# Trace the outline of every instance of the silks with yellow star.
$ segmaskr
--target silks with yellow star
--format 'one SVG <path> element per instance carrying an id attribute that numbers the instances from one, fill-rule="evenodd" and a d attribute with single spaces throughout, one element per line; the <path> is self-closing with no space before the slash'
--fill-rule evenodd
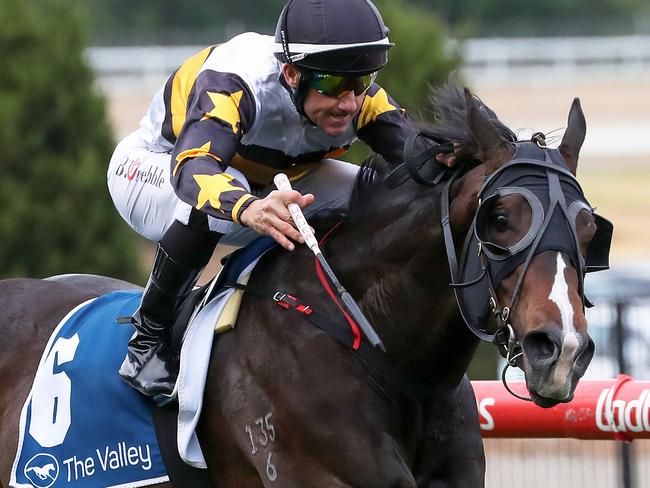
<path id="1" fill-rule="evenodd" d="M 200 171 L 193 174 L 193 180 L 198 186 L 198 193 L 194 207 L 200 210 L 204 210 L 213 215 L 232 220 L 239 224 L 239 214 L 243 209 L 246 203 L 254 197 L 248 193 L 246 189 L 230 175 L 220 171 L 225 165 L 223 159 L 212 148 L 212 140 L 208 140 L 199 146 L 181 151 L 176 155 L 172 177 L 176 177 L 178 172 L 184 163 L 192 159 L 201 158 L 205 161 L 213 161 L 217 166 L 202 166 L 209 171 L 204 173 Z M 209 121 L 217 124 L 221 130 L 226 129 L 233 132 L 229 138 L 235 142 L 239 137 L 240 127 L 240 118 L 239 107 L 244 91 L 240 90 L 233 93 L 227 94 L 209 91 L 205 92 L 212 105 L 211 109 L 205 113 L 198 123 Z M 215 135 L 214 125 L 209 124 L 205 129 L 196 132 L 206 137 Z M 228 159 L 232 156 L 228 153 Z"/>
<path id="2" fill-rule="evenodd" d="M 226 94 L 215 92 L 207 92 L 207 95 L 213 104 L 213 108 L 202 117 L 199 121 L 213 120 L 217 121 L 231 129 L 235 138 L 238 138 L 240 130 L 240 122 L 239 107 L 244 90 L 240 90 L 232 94 Z M 175 177 L 180 167 L 186 160 L 203 156 L 208 156 L 219 162 L 223 161 L 220 156 L 211 152 L 211 141 L 208 140 L 200 146 L 184 150 L 178 153 L 175 159 L 176 164 L 172 173 Z"/>
<path id="3" fill-rule="evenodd" d="M 253 196 L 247 193 L 245 188 L 233 185 L 234 177 L 226 173 L 222 173 L 211 175 L 194 175 L 194 179 L 198 185 L 200 189 L 197 199 L 196 209 L 202 210 L 208 202 L 212 208 L 224 214 L 227 212 L 222 208 L 223 203 L 228 203 L 229 199 L 224 198 L 228 192 L 240 192 L 244 194 L 237 199 L 235 203 L 230 210 L 230 215 L 234 223 L 240 223 L 239 218 L 239 214 L 243 207 Z"/>
<path id="4" fill-rule="evenodd" d="M 173 118 L 175 133 L 178 137 L 173 153 L 172 179 L 178 195 L 197 208 L 215 217 L 240 223 L 240 215 L 256 198 L 248 193 L 243 184 L 224 172 L 229 165 L 239 168 L 235 161 L 243 161 L 266 168 L 264 159 L 248 161 L 238 153 L 246 147 L 240 145 L 241 136 L 252 125 L 256 115 L 256 106 L 247 88 L 232 74 L 209 71 L 201 72 L 198 68 L 202 59 L 207 55 L 207 50 L 176 73 L 174 80 L 196 77 L 196 83 L 176 83 L 178 90 L 171 89 L 172 100 L 183 100 L 187 105 L 186 117 L 179 114 Z M 354 121 L 354 126 L 360 137 L 376 151 L 391 156 L 401 157 L 400 139 L 403 135 L 404 112 L 381 86 L 374 84 L 366 93 L 361 108 Z M 319 159 L 339 157 L 350 146 L 325 148 Z M 307 161 L 294 168 L 297 173 L 302 174 L 307 172 L 312 161 Z M 278 166 L 269 165 L 269 173 L 277 172 Z M 272 157 L 277 158 L 277 149 L 268 149 Z M 294 170 L 290 165 L 283 169 L 288 173 Z M 189 161 L 193 161 L 186 170 L 181 171 Z M 246 176 L 254 179 L 255 175 L 244 172 Z M 177 126 L 183 121 L 182 128 Z"/>

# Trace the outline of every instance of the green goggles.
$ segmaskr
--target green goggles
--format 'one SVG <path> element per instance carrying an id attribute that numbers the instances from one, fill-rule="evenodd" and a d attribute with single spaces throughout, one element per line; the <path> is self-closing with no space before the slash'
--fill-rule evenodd
<path id="1" fill-rule="evenodd" d="M 331 97 L 339 98 L 351 91 L 357 96 L 362 94 L 370 88 L 376 77 L 376 72 L 361 76 L 353 76 L 337 75 L 310 71 L 302 73 L 305 79 L 310 86 L 319 93 Z"/>

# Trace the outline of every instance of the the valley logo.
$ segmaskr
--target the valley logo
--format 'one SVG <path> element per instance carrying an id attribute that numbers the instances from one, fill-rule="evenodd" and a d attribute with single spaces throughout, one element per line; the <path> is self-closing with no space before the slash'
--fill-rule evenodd
<path id="1" fill-rule="evenodd" d="M 161 189 L 166 181 L 164 177 L 162 168 L 155 167 L 152 165 L 142 168 L 142 159 L 132 159 L 126 158 L 123 162 L 118 165 L 115 171 L 115 176 L 121 176 L 130 181 L 135 181 L 144 184 L 149 184 Z"/>
<path id="2" fill-rule="evenodd" d="M 55 483 L 59 475 L 59 464 L 56 458 L 50 454 L 40 453 L 32 457 L 26 464 L 23 472 L 35 488 L 48 488 Z"/>

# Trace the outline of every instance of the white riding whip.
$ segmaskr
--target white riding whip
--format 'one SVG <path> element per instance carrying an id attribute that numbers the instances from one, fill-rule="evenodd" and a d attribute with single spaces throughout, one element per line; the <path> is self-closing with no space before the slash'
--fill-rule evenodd
<path id="1" fill-rule="evenodd" d="M 287 207 L 293 220 L 296 225 L 306 244 L 312 251 L 325 271 L 329 279 L 336 289 L 338 294 L 350 315 L 354 318 L 372 346 L 376 347 L 385 352 L 384 345 L 376 332 L 352 297 L 336 278 L 333 271 L 325 259 L 318 245 L 317 241 L 298 204 L 294 203 L 290 203 Z M 288 177 L 282 173 L 278 173 L 274 178 L 274 182 L 277 188 L 281 191 L 288 191 L 292 190 Z"/>

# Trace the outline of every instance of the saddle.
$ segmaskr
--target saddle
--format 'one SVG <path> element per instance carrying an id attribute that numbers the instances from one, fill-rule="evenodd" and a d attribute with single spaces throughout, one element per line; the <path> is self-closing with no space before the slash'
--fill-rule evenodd
<path id="1" fill-rule="evenodd" d="M 223 268 L 215 278 L 205 285 L 191 292 L 183 303 L 173 328 L 172 347 L 180 354 L 190 324 L 208 305 L 220 299 L 226 290 L 235 284 L 246 285 L 257 260 L 276 245 L 273 239 L 265 236 L 257 239 L 247 246 L 237 250 L 222 259 Z M 174 486 L 185 487 L 209 487 L 210 482 L 207 470 L 199 466 L 191 466 L 182 459 L 179 450 L 178 433 L 179 407 L 177 402 L 172 402 L 162 407 L 152 408 L 153 419 L 162 457 L 167 468 L 168 474 Z M 234 328 L 244 291 L 240 289 L 234 289 L 227 297 L 213 327 L 215 333 L 222 333 Z M 184 438 L 183 445 L 192 444 Z M 199 443 L 197 438 L 194 442 Z"/>
<path id="2" fill-rule="evenodd" d="M 180 351 L 185 332 L 190 322 L 201 310 L 224 290 L 235 284 L 244 285 L 248 283 L 252 269 L 247 273 L 242 274 L 250 265 L 278 244 L 271 237 L 263 236 L 258 238 L 245 247 L 238 249 L 222 258 L 221 263 L 223 267 L 219 273 L 208 283 L 192 291 L 182 303 L 173 328 L 172 343 L 174 350 Z M 228 299 L 214 326 L 214 330 L 217 334 L 225 332 L 234 328 L 244 292 L 242 289 L 236 289 Z"/>

